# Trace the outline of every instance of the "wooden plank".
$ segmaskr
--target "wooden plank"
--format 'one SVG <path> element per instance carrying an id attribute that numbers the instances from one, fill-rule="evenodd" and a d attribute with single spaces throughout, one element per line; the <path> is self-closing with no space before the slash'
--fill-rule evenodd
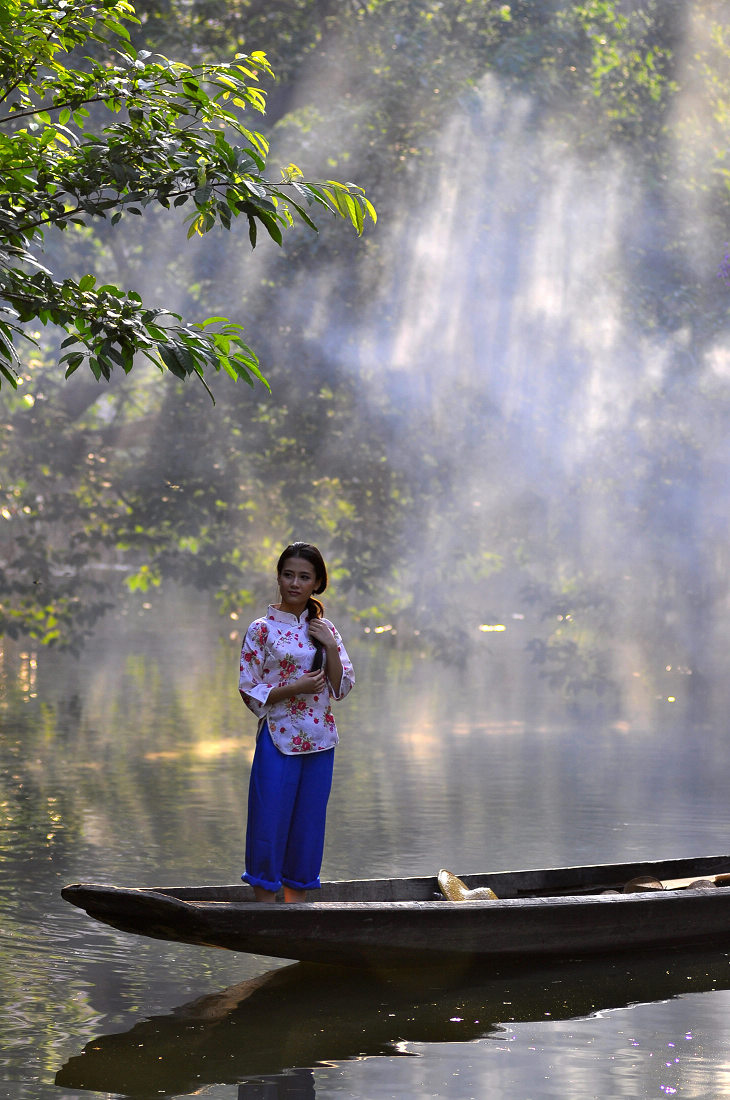
<path id="1" fill-rule="evenodd" d="M 730 883 L 730 873 L 721 873 L 713 875 L 697 875 L 681 878 L 660 880 L 664 890 L 682 889 L 687 887 L 698 881 L 708 881 L 720 885 L 726 883 Z"/>

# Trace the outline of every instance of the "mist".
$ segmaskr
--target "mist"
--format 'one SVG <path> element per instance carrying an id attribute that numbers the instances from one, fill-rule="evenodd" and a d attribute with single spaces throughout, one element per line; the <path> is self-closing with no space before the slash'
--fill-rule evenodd
<path id="1" fill-rule="evenodd" d="M 95 408 L 96 421 L 117 425 L 104 472 L 112 486 L 121 467 L 147 490 L 133 513 L 139 523 L 180 492 L 207 481 L 229 509 L 203 570 L 194 520 L 178 545 L 168 578 L 205 585 L 220 559 L 228 562 L 221 609 L 234 615 L 269 582 L 277 548 L 294 536 L 318 541 L 335 568 L 334 596 L 365 635 L 399 645 L 425 646 L 451 660 L 524 664 L 572 704 L 601 699 L 616 716 L 626 707 L 682 702 L 694 709 L 725 681 L 730 328 L 717 322 L 722 229 L 709 195 L 714 171 L 710 95 L 682 70 L 708 41 L 708 20 L 691 4 L 684 25 L 683 53 L 675 62 L 679 83 L 664 125 L 661 181 L 638 163 L 642 136 L 587 140 L 585 117 L 553 110 L 494 68 L 441 109 L 428 143 L 367 191 L 381 214 L 359 242 L 326 222 L 316 240 L 297 229 L 281 250 L 263 245 L 250 254 L 243 225 L 183 247 L 184 231 L 153 221 L 154 248 L 131 228 L 119 235 L 108 260 L 143 295 L 184 313 L 216 312 L 243 320 L 274 391 L 231 395 L 226 379 L 213 380 L 217 402 L 141 371 L 116 383 Z M 326 48 L 305 60 L 284 97 L 288 111 L 273 125 L 271 164 L 290 160 L 293 143 L 305 167 L 321 174 L 333 149 L 346 149 L 333 174 L 367 183 L 377 138 L 363 121 L 375 105 L 353 103 L 323 122 L 321 103 L 346 103 L 350 89 L 368 85 L 364 57 L 331 31 Z M 131 589 L 154 604 L 156 580 Z M 149 554 L 167 558 L 163 528 Z M 321 105 L 317 124 L 306 121 L 312 102 Z"/>
<path id="2" fill-rule="evenodd" d="M 660 188 L 640 173 L 630 142 L 585 154 L 562 118 L 546 125 L 528 95 L 516 96 L 491 73 L 456 105 L 427 163 L 413 164 L 399 190 L 400 204 L 375 230 L 376 254 L 358 260 L 360 285 L 374 289 L 360 319 L 344 311 L 334 289 L 348 278 L 335 264 L 303 275 L 278 304 L 326 362 L 335 361 L 356 380 L 360 413 L 395 409 L 396 424 L 386 450 L 391 466 L 409 470 L 416 500 L 403 525 L 396 575 L 407 622 L 448 649 L 454 630 L 473 641 L 490 624 L 504 625 L 503 645 L 516 633 L 524 643 L 526 618 L 542 640 L 531 655 L 563 687 L 573 677 L 577 694 L 600 688 L 626 700 L 639 693 L 663 705 L 681 700 L 698 714 L 710 679 L 723 679 L 727 641 L 727 386 L 728 328 L 708 325 L 704 315 L 717 293 L 718 225 L 705 200 L 711 181 L 700 176 L 691 190 L 685 176 L 689 155 L 696 173 L 713 170 L 685 140 L 703 107 L 696 87 L 675 97 L 666 140 L 668 176 Z M 684 56 L 700 49 L 708 28 L 689 18 Z M 695 313 L 680 307 L 691 294 Z M 325 453 L 321 472 L 333 473 Z"/>

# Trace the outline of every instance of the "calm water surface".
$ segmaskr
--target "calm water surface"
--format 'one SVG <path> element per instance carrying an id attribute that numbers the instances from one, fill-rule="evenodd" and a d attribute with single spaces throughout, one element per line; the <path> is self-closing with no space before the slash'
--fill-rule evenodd
<path id="1" fill-rule="evenodd" d="M 145 628 L 115 623 L 79 661 L 8 647 L 0 671 L 0 950 L 3 1026 L 0 1044 L 0 1093 L 10 1098 L 202 1096 L 230 1100 L 252 1097 L 519 1097 L 730 1097 L 730 956 L 724 951 L 568 964 L 510 977 L 476 975 L 374 978 L 132 937 L 98 925 L 59 898 L 62 884 L 82 880 L 132 885 L 233 882 L 240 875 L 247 780 L 255 730 L 236 693 L 237 648 L 198 609 L 177 610 Z M 454 668 L 397 648 L 389 638 L 351 638 L 358 688 L 338 711 L 340 735 L 323 873 L 327 878 L 434 873 L 443 865 L 457 872 L 730 852 L 730 808 L 725 728 L 691 723 L 687 713 L 655 700 L 611 720 L 569 717 L 521 658 L 494 643 L 466 667 Z"/>

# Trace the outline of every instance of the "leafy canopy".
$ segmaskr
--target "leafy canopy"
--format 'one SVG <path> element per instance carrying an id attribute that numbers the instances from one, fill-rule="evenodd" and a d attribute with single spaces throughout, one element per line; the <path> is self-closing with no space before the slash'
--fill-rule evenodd
<path id="1" fill-rule="evenodd" d="M 28 322 L 54 323 L 68 333 L 62 345 L 67 377 L 85 362 L 97 379 L 109 379 L 115 366 L 129 373 L 139 352 L 180 379 L 195 373 L 202 381 L 207 367 L 253 384 L 261 376 L 256 355 L 243 340 L 241 326 L 221 316 L 190 324 L 169 310 L 147 306 L 137 294 L 110 284 L 98 285 L 94 274 L 61 279 L 39 262 L 38 255 L 45 230 L 87 225 L 92 219 L 109 219 L 114 226 L 124 215 L 141 215 L 146 206 L 188 207 L 189 238 L 244 215 L 253 248 L 261 228 L 279 245 L 284 231 L 299 220 L 316 231 L 310 208 L 319 206 L 347 220 L 361 235 L 366 218 L 376 219 L 375 211 L 359 186 L 335 181 L 306 182 L 297 166 L 289 164 L 275 183 L 266 177 L 267 138 L 244 123 L 247 111 L 265 112 L 265 96 L 258 77 L 274 75 L 264 53 L 239 54 L 228 63 L 188 65 L 132 48 L 127 24 L 138 22 L 132 3 L 121 0 L 0 0 L 0 380 L 17 386 L 18 352 L 13 344 Z"/>

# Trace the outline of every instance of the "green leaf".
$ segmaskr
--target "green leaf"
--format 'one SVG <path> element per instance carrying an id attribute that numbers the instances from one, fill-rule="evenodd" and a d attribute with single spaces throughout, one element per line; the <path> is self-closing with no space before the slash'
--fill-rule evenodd
<path id="1" fill-rule="evenodd" d="M 259 208 L 255 216 L 261 221 L 267 230 L 270 236 L 277 244 L 281 245 L 283 241 L 283 236 L 279 225 L 276 220 L 264 211 Z"/>
<path id="2" fill-rule="evenodd" d="M 0 358 L 0 373 L 11 386 L 15 389 L 17 389 L 19 380 L 19 376 L 9 367 Z"/>
<path id="3" fill-rule="evenodd" d="M 39 262 L 38 253 L 45 227 L 89 229 L 106 218 L 114 230 L 125 211 L 138 216 L 150 205 L 173 211 L 191 199 L 197 207 L 189 221 L 189 236 L 231 226 L 234 217 L 246 217 L 251 247 L 257 246 L 259 221 L 278 245 L 296 217 L 314 230 L 318 228 L 302 202 L 291 201 L 282 186 L 347 218 L 360 233 L 371 210 L 359 189 L 346 184 L 307 185 L 293 164 L 282 171 L 283 186 L 271 185 L 265 173 L 269 144 L 266 136 L 242 124 L 231 103 L 261 111 L 266 98 L 256 82 L 261 74 L 273 75 L 264 53 L 238 55 L 229 63 L 187 65 L 131 48 L 128 26 L 140 22 L 128 0 L 98 0 L 96 6 L 64 0 L 60 9 L 41 1 L 0 2 L 0 80 L 16 80 L 6 98 L 6 133 L 0 124 L 0 294 L 21 324 L 57 325 L 66 331 L 60 364 L 69 376 L 85 361 L 96 379 L 109 379 L 115 366 L 130 371 L 138 351 L 180 378 L 212 368 L 266 384 L 253 353 L 239 338 L 240 327 L 220 317 L 221 332 L 204 332 L 211 319 L 196 329 L 166 309 L 146 307 L 139 297 L 109 283 L 99 287 L 90 272 L 76 280 L 60 278 Z M 19 333 L 0 323 L 0 380 L 16 385 L 14 337 Z"/>

